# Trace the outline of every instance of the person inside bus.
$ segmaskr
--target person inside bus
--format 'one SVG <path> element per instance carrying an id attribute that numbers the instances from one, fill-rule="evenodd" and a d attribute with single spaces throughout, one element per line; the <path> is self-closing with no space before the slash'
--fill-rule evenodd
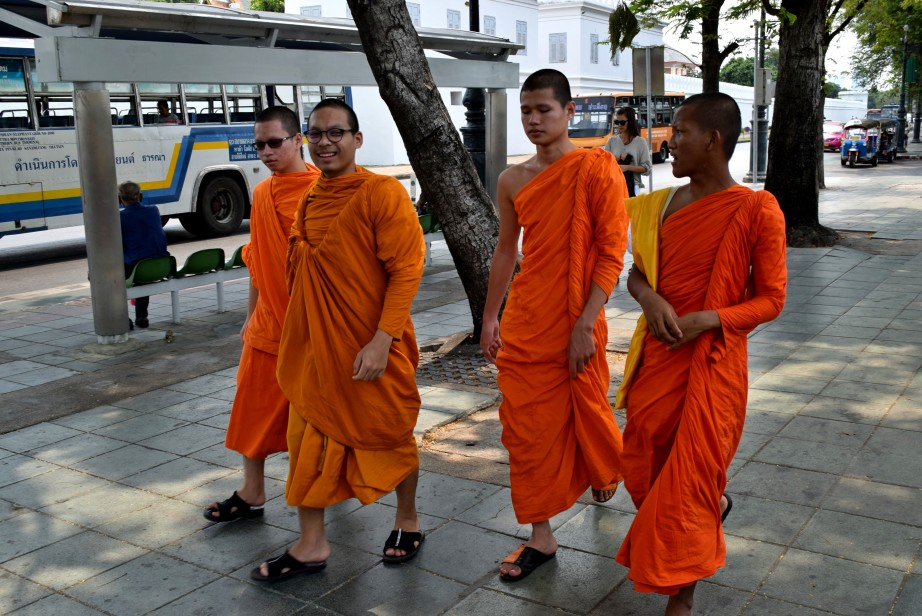
<path id="1" fill-rule="evenodd" d="M 158 115 L 156 119 L 156 123 L 161 124 L 180 124 L 179 117 L 175 114 L 170 112 L 169 108 L 169 104 L 167 100 L 158 100 L 157 105 Z"/>
<path id="2" fill-rule="evenodd" d="M 143 259 L 168 256 L 166 238 L 158 208 L 153 205 L 142 205 L 142 194 L 139 184 L 127 180 L 118 186 L 118 199 L 120 206 L 120 221 L 125 273 L 126 278 L 130 275 L 136 264 Z M 135 299 L 135 324 L 129 319 L 129 328 L 134 330 L 134 324 L 141 328 L 147 328 L 149 324 L 148 315 L 149 297 L 139 297 Z"/>
<path id="3" fill-rule="evenodd" d="M 623 107 L 617 110 L 613 135 L 603 147 L 615 156 L 624 175 L 630 197 L 636 196 L 636 186 L 644 187 L 640 175 L 649 174 L 652 168 L 647 142 L 640 135 L 640 130 L 637 123 L 635 110 L 631 107 Z"/>

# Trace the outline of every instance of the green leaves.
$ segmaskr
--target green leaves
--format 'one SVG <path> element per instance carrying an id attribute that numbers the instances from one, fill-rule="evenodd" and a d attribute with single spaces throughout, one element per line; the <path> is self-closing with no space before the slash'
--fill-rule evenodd
<path id="1" fill-rule="evenodd" d="M 623 50 L 630 46 L 633 40 L 640 31 L 640 26 L 636 17 L 626 4 L 621 2 L 610 15 L 609 20 L 609 41 L 611 52 L 611 58 L 613 61 L 618 50 Z"/>

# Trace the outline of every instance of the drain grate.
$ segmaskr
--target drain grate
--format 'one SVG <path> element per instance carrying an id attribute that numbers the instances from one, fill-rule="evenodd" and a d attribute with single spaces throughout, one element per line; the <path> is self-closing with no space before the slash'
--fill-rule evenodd
<path id="1" fill-rule="evenodd" d="M 436 383 L 450 383 L 473 386 L 495 388 L 497 371 L 495 366 L 487 362 L 481 354 L 456 353 L 441 354 L 433 353 L 421 353 L 419 366 L 417 372 L 417 380 L 421 382 Z"/>

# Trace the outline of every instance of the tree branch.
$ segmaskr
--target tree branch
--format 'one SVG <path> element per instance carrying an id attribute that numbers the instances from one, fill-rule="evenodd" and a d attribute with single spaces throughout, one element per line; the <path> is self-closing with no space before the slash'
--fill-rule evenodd
<path id="1" fill-rule="evenodd" d="M 762 0 L 762 7 L 767 14 L 775 17 L 779 16 L 779 10 L 775 8 L 771 3 L 771 0 Z"/>
<path id="2" fill-rule="evenodd" d="M 844 30 L 853 20 L 865 5 L 868 0 L 859 0 L 850 15 L 848 15 L 836 29 L 824 36 L 824 43 L 827 47 L 834 38 Z M 844 0 L 840 0 L 834 12 L 839 10 Z"/>

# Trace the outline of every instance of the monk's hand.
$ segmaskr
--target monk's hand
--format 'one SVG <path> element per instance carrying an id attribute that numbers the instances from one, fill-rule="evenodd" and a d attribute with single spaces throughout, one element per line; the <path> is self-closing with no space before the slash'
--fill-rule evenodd
<path id="1" fill-rule="evenodd" d="M 700 311 L 689 313 L 678 318 L 677 323 L 683 334 L 680 338 L 669 347 L 670 351 L 695 339 L 702 333 L 711 329 L 716 329 L 721 328 L 721 324 L 718 315 L 717 311 Z"/>
<path id="2" fill-rule="evenodd" d="M 662 296 L 652 291 L 644 294 L 641 306 L 647 322 L 648 329 L 655 339 L 666 344 L 674 344 L 683 338 L 683 332 L 679 324 L 679 318 L 673 307 Z"/>
<path id="3" fill-rule="evenodd" d="M 596 352 L 596 346 L 593 334 L 593 322 L 584 323 L 583 319 L 579 319 L 571 332 L 568 348 L 568 354 L 570 378 L 573 379 L 577 378 L 578 374 L 583 372 L 590 361 Z"/>
<path id="4" fill-rule="evenodd" d="M 483 321 L 480 343 L 481 350 L 484 356 L 490 363 L 495 364 L 497 351 L 503 346 L 500 336 L 499 323 L 497 318 Z"/>
<path id="5" fill-rule="evenodd" d="M 370 381 L 380 378 L 386 370 L 390 347 L 393 341 L 390 334 L 378 329 L 370 342 L 358 352 L 353 365 L 353 380 Z"/>

